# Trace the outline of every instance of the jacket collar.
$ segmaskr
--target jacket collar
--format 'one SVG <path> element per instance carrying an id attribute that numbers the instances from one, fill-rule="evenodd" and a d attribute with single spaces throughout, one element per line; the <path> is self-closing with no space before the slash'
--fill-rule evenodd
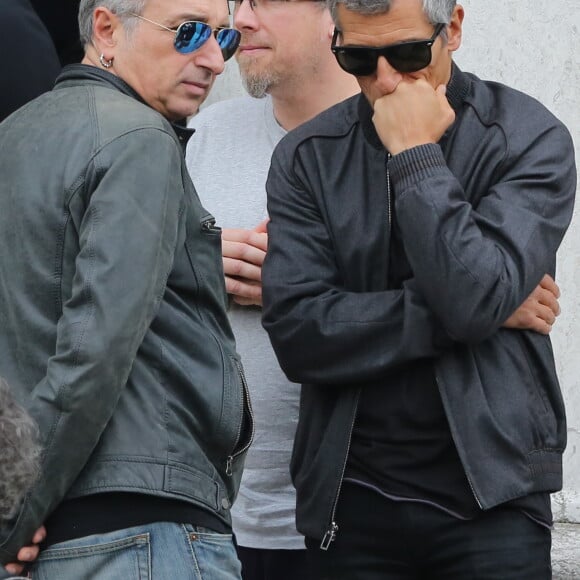
<path id="1" fill-rule="evenodd" d="M 88 81 L 92 83 L 107 86 L 133 98 L 143 104 L 149 106 L 135 90 L 131 86 L 118 76 L 106 71 L 91 65 L 79 64 L 65 66 L 55 82 L 55 89 L 65 86 L 71 86 L 76 84 L 80 81 L 84 83 Z M 189 139 L 195 131 L 186 127 L 185 124 L 176 123 L 169 121 L 178 138 L 182 148 L 185 148 Z"/>
<path id="2" fill-rule="evenodd" d="M 449 102 L 452 107 L 457 114 L 461 108 L 471 86 L 471 81 L 468 75 L 462 72 L 456 64 L 452 62 L 452 69 L 450 81 L 447 86 L 446 95 Z M 365 138 L 375 149 L 385 149 L 372 122 L 373 110 L 365 96 L 361 93 L 358 98 L 358 114 Z"/>

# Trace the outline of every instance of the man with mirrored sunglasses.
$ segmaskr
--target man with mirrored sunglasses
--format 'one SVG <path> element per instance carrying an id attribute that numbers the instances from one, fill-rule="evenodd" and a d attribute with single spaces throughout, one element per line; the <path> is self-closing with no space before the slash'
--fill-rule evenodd
<path id="1" fill-rule="evenodd" d="M 267 247 L 266 223 L 267 219 L 265 182 L 274 146 L 286 133 L 332 105 L 359 92 L 356 80 L 341 70 L 330 50 L 333 22 L 323 2 L 259 0 L 235 2 L 234 24 L 242 36 L 236 57 L 244 86 L 250 96 L 222 101 L 203 110 L 189 121 L 196 132 L 188 144 L 186 160 L 200 198 L 222 227 L 222 250 L 227 289 L 230 299 L 229 316 L 247 375 L 255 418 L 256 434 L 248 454 L 237 499 L 232 509 L 232 519 L 244 580 L 316 580 L 307 566 L 304 538 L 296 529 L 295 516 L 296 494 L 289 475 L 290 456 L 298 417 L 300 386 L 289 382 L 278 365 L 267 335 L 261 325 L 261 267 Z M 223 171 L 225 159 L 232 171 Z"/>
<path id="2" fill-rule="evenodd" d="M 460 45 L 464 10 L 452 0 L 329 0 L 335 26 L 333 50 L 339 66 L 356 77 L 363 94 L 339 104 L 284 138 L 275 150 L 267 183 L 269 245 L 263 268 L 263 321 L 283 370 L 291 380 L 302 383 L 301 405 L 291 469 L 297 492 L 297 527 L 304 535 L 319 580 L 448 579 L 546 580 L 550 578 L 550 494 L 562 486 L 562 454 L 566 441 L 565 413 L 548 335 L 559 311 L 554 277 L 557 250 L 571 218 L 577 182 L 571 138 L 565 127 L 534 99 L 498 83 L 485 82 L 457 68 L 451 55 Z"/>
<path id="3" fill-rule="evenodd" d="M 64 68 L 54 88 L 0 124 L 0 242 L 7 250 L 0 259 L 0 373 L 39 426 L 42 459 L 39 479 L 17 510 L 15 518 L 0 529 L 0 562 L 14 562 L 19 549 L 44 522 L 47 536 L 38 559 L 31 567 L 32 577 L 41 580 L 181 579 L 239 580 L 241 567 L 233 544 L 230 509 L 236 495 L 244 459 L 253 435 L 253 422 L 246 382 L 227 316 L 219 231 L 211 214 L 201 205 L 185 166 L 184 147 L 192 132 L 175 123 L 195 113 L 237 46 L 241 34 L 230 26 L 226 0 L 80 0 L 79 25 L 86 54 L 81 64 Z"/>

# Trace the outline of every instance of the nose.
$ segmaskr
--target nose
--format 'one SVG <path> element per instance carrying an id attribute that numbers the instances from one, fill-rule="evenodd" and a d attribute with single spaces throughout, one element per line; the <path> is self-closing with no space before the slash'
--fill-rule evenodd
<path id="1" fill-rule="evenodd" d="M 236 3 L 233 17 L 234 27 L 240 30 L 255 30 L 258 26 L 258 21 L 254 10 L 251 5 L 251 0 L 244 0 L 239 3 L 237 1 Z"/>
<path id="2" fill-rule="evenodd" d="M 197 50 L 193 53 L 195 65 L 206 69 L 216 75 L 221 74 L 225 68 L 225 64 L 221 49 L 213 33 L 208 40 Z"/>
<path id="3" fill-rule="evenodd" d="M 395 91 L 398 85 L 403 78 L 403 75 L 398 71 L 392 67 L 384 56 L 380 56 L 378 59 L 376 73 L 376 85 L 382 94 L 390 94 Z"/>

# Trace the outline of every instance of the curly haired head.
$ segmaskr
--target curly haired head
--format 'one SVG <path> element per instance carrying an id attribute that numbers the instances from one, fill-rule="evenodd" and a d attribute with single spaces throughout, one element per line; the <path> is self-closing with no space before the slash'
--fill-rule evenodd
<path id="1" fill-rule="evenodd" d="M 33 484 L 38 474 L 40 454 L 37 426 L 25 410 L 17 404 L 6 382 L 0 378 L 0 521 L 10 518 L 18 507 L 23 497 Z"/>

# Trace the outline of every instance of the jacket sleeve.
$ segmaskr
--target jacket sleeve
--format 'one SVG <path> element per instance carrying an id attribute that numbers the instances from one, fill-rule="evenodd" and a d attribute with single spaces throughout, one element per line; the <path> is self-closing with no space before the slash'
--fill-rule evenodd
<path id="1" fill-rule="evenodd" d="M 181 178 L 181 151 L 175 139 L 161 130 L 150 128 L 126 135 L 106 146 L 98 153 L 88 170 L 85 182 L 91 184 L 73 195 L 70 204 L 86 204 L 82 220 L 77 226 L 79 245 L 71 294 L 64 304 L 57 328 L 56 350 L 49 360 L 46 375 L 33 391 L 29 411 L 39 425 L 43 447 L 43 459 L 40 478 L 23 504 L 17 521 L 0 547 L 1 562 L 11 561 L 19 548 L 29 542 L 35 530 L 61 501 L 89 458 L 114 411 L 127 380 L 139 346 L 159 307 L 173 262 L 184 199 L 184 190 Z"/>
<path id="2" fill-rule="evenodd" d="M 487 191 L 478 193 L 479 200 L 475 208 L 467 199 L 463 188 L 448 168 L 439 145 L 427 145 L 408 150 L 392 158 L 391 174 L 396 195 L 396 210 L 408 257 L 421 293 L 450 336 L 459 342 L 472 343 L 481 341 L 493 334 L 529 295 L 546 273 L 555 275 L 556 252 L 572 217 L 576 180 L 573 147 L 568 133 L 563 126 L 554 122 L 552 126 L 526 136 L 520 147 L 512 141 L 501 166 L 496 168 L 495 181 Z"/>
<path id="3" fill-rule="evenodd" d="M 417 290 L 414 280 L 407 280 L 402 289 L 376 292 L 352 292 L 344 289 L 331 239 L 315 201 L 287 161 L 290 157 L 283 142 L 275 151 L 267 183 L 269 221 L 268 228 L 268 250 L 262 272 L 263 292 L 263 324 L 269 335 L 280 365 L 290 380 L 297 382 L 336 385 L 380 379 L 398 366 L 424 357 L 435 357 L 452 344 Z"/>

